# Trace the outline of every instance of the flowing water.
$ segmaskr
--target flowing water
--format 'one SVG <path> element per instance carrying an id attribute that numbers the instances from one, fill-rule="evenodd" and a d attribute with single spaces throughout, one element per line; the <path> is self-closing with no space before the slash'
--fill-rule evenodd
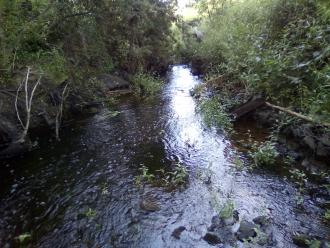
<path id="1" fill-rule="evenodd" d="M 0 180 L 0 247 L 19 247 L 18 235 L 26 234 L 29 238 L 25 245 L 34 247 L 213 247 L 203 239 L 218 208 L 230 199 L 239 213 L 239 218 L 249 220 L 261 215 L 271 216 L 272 234 L 276 242 L 273 247 L 296 247 L 293 243 L 291 237 L 296 231 L 324 237 L 330 232 L 321 222 L 320 210 L 312 200 L 306 200 L 305 210 L 298 209 L 295 198 L 297 191 L 294 185 L 283 178 L 271 172 L 250 173 L 244 170 L 238 170 L 231 161 L 236 151 L 234 146 L 222 133 L 204 126 L 200 116 L 195 110 L 196 105 L 194 100 L 190 95 L 190 90 L 201 81 L 192 75 L 188 67 L 182 66 L 173 66 L 168 74 L 168 79 L 158 99 L 141 103 L 133 97 L 127 97 L 120 100 L 116 107 L 120 114 L 114 116 L 106 109 L 92 117 L 77 121 L 75 125 L 63 135 L 61 143 L 52 145 L 48 142 L 40 142 L 41 149 L 32 152 L 24 158 L 4 163 L 1 170 Z M 160 168 L 170 168 L 174 161 L 179 161 L 189 168 L 189 184 L 184 188 L 172 191 L 146 184 L 138 187 L 135 182 L 135 177 L 140 173 L 139 169 L 144 165 L 155 171 Z M 145 211 L 141 205 L 141 200 L 153 198 L 161 208 L 157 211 Z M 172 232 L 179 227 L 184 227 L 179 239 L 173 237 Z M 244 247 L 243 243 L 237 242 L 238 247 Z"/>

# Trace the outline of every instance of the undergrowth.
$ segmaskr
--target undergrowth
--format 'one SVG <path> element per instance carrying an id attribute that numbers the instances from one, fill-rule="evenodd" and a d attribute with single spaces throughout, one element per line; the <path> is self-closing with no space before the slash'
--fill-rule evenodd
<path id="1" fill-rule="evenodd" d="M 139 96 L 148 97 L 156 96 L 155 95 L 161 88 L 162 84 L 162 80 L 155 76 L 150 74 L 140 72 L 134 76 L 132 80 L 134 93 Z"/>
<path id="2" fill-rule="evenodd" d="M 140 168 L 140 174 L 136 176 L 135 177 L 135 182 L 138 187 L 139 187 L 146 183 L 150 184 L 154 186 L 163 187 L 169 189 L 167 190 L 172 190 L 180 187 L 185 185 L 188 181 L 189 176 L 188 171 L 188 170 L 184 165 L 180 163 L 176 163 L 173 169 L 169 171 L 165 171 L 165 169 L 161 169 L 156 171 L 156 173 L 152 173 L 149 169 L 148 167 L 144 166 Z"/>
<path id="3" fill-rule="evenodd" d="M 221 93 L 222 89 L 239 82 L 241 91 L 248 95 L 259 95 L 280 106 L 292 108 L 297 111 L 309 116 L 317 121 L 330 121 L 330 67 L 328 62 L 330 54 L 330 33 L 329 28 L 330 22 L 329 1 L 293 0 L 261 0 L 227 1 L 216 0 L 213 8 L 206 10 L 200 9 L 202 20 L 200 27 L 204 34 L 202 42 L 195 47 L 195 51 L 191 56 L 191 60 L 202 60 L 207 73 L 214 77 L 225 74 L 225 80 L 220 80 L 212 86 Z"/>
<path id="4" fill-rule="evenodd" d="M 201 114 L 206 125 L 209 127 L 215 126 L 216 127 L 221 128 L 227 131 L 231 131 L 232 129 L 232 125 L 231 120 L 228 114 L 224 108 L 220 101 L 220 97 L 215 96 L 214 97 L 201 99 L 199 103 L 198 104 L 198 110 Z"/>
<path id="5" fill-rule="evenodd" d="M 279 154 L 276 149 L 275 145 L 276 144 L 271 141 L 266 141 L 261 143 L 255 142 L 252 146 L 251 151 L 248 153 L 253 162 L 254 166 L 258 167 L 259 166 L 270 166 L 275 164 L 276 163 L 276 159 L 279 155 Z"/>

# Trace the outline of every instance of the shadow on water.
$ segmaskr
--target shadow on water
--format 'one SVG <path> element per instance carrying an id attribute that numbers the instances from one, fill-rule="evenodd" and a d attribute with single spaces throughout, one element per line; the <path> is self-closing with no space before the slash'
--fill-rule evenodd
<path id="1" fill-rule="evenodd" d="M 250 220 L 265 213 L 272 218 L 272 233 L 277 242 L 274 247 L 295 247 L 290 236 L 297 231 L 324 237 L 329 231 L 321 222 L 321 211 L 312 201 L 308 201 L 305 211 L 298 211 L 293 195 L 297 192 L 294 185 L 273 174 L 256 174 L 236 170 L 230 158 L 237 151 L 228 139 L 214 130 L 207 130 L 195 110 L 195 103 L 189 92 L 199 81 L 186 66 L 173 66 L 168 74 L 168 80 L 156 102 L 138 102 L 133 97 L 121 99 L 115 108 L 121 113 L 113 118 L 107 109 L 96 115 L 74 125 L 65 134 L 61 143 L 54 145 L 45 145 L 23 158 L 6 162 L 1 166 L 0 233 L 0 247 L 21 247 L 17 238 L 24 233 L 26 238 L 25 243 L 31 247 L 194 247 L 213 247 L 203 239 L 217 211 L 211 203 L 216 197 L 221 205 L 229 198 L 233 201 L 241 219 Z M 146 184 L 139 188 L 135 183 L 135 177 L 140 173 L 139 168 L 144 165 L 155 171 L 161 168 L 170 168 L 173 162 L 181 161 L 191 172 L 188 186 L 182 190 L 167 192 L 163 189 Z M 141 207 L 149 198 L 159 207 L 153 211 Z M 203 176 L 207 172 L 211 181 L 206 183 Z M 181 230 L 179 235 L 172 235 L 174 230 Z M 238 242 L 241 248 L 244 243 Z"/>

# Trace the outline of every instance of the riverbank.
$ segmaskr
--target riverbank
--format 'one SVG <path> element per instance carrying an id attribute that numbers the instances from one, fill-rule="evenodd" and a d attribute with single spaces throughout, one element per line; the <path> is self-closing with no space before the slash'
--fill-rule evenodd
<path id="1" fill-rule="evenodd" d="M 209 80 L 198 86 L 191 92 L 201 105 L 212 101 L 217 108 L 208 107 L 206 110 L 213 124 L 219 123 L 220 125 L 230 121 L 235 122 L 239 122 L 243 119 L 253 119 L 257 124 L 273 131 L 269 134 L 276 138 L 278 142 L 285 146 L 287 150 L 292 150 L 296 158 L 300 158 L 304 156 L 311 157 L 327 162 L 330 158 L 330 135 L 329 128 L 317 122 L 309 122 L 294 115 L 291 115 L 268 106 L 260 96 L 252 94 L 246 91 L 242 84 L 232 83 L 228 83 L 225 75 L 217 78 Z M 222 121 L 215 118 L 220 115 L 215 112 L 219 109 L 225 113 Z"/>
<path id="2" fill-rule="evenodd" d="M 0 159 L 6 159 L 21 155 L 39 146 L 34 140 L 39 138 L 36 130 L 48 130 L 48 132 L 41 132 L 54 142 L 60 139 L 60 131 L 62 126 L 69 122 L 86 114 L 98 112 L 100 108 L 110 103 L 114 95 L 132 92 L 132 84 L 120 77 L 108 74 L 104 74 L 88 79 L 89 83 L 89 87 L 85 89 L 75 87 L 67 81 L 57 86 L 53 84 L 47 79 L 41 79 L 38 86 L 35 91 L 35 95 L 32 95 L 32 87 L 36 84 L 37 80 L 36 76 L 32 74 L 23 76 L 21 79 L 16 79 L 24 82 L 27 78 L 27 91 L 20 89 L 12 89 L 4 88 L 0 90 L 1 100 L 0 125 Z M 27 108 L 26 92 L 29 100 L 32 96 L 30 114 Z M 23 134 L 26 127 L 27 120 L 29 120 L 27 135 L 22 139 Z"/>
<path id="3" fill-rule="evenodd" d="M 228 84 L 223 81 L 224 77 L 220 77 L 214 80 L 207 80 L 193 89 L 191 93 L 198 102 L 198 108 L 207 126 L 215 127 L 219 130 L 225 130 L 226 135 L 231 138 L 238 152 L 232 161 L 238 169 L 243 170 L 258 171 L 263 170 L 267 173 L 275 173 L 292 182 L 297 188 L 297 192 L 292 197 L 296 199 L 297 208 L 306 210 L 310 207 L 306 205 L 306 201 L 314 201 L 324 213 L 323 221 L 328 223 L 329 201 L 330 193 L 328 186 L 330 182 L 328 161 L 330 161 L 329 146 L 330 134 L 326 127 L 297 118 L 269 107 L 265 104 L 261 104 L 257 101 L 260 97 L 247 94 L 241 84 Z M 294 243 L 299 247 L 309 247 L 309 240 L 318 239 L 307 235 L 296 235 Z M 252 108 L 248 111 L 241 107 L 245 106 Z M 243 114 L 237 118 L 241 110 Z"/>
<path id="4" fill-rule="evenodd" d="M 330 124 L 329 93 L 329 68 L 328 64 L 329 50 L 329 19 L 328 4 L 324 2 L 274 0 L 261 3 L 257 1 L 252 1 L 215 3 L 212 7 L 200 4 L 191 5 L 200 12 L 195 18 L 195 29 L 203 32 L 203 37 L 197 40 L 187 33 L 186 38 L 187 48 L 183 50 L 191 62 L 194 73 L 205 75 L 208 98 L 206 105 L 211 108 L 213 96 L 218 97 L 218 105 L 228 114 L 233 113 L 237 107 L 257 99 L 263 99 L 260 103 L 268 106 L 264 108 L 257 102 L 250 114 L 258 123 L 274 129 L 281 133 L 282 140 L 287 137 L 295 148 L 302 151 L 308 156 L 325 161 L 329 160 L 330 144 L 329 128 Z M 185 24 L 194 23 L 190 21 Z"/>

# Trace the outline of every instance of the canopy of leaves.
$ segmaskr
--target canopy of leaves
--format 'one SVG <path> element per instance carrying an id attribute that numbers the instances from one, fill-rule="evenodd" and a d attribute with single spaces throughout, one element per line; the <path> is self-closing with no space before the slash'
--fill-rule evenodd
<path id="1" fill-rule="evenodd" d="M 0 64 L 0 84 L 8 85 L 16 73 L 20 71 L 28 65 L 45 74 L 55 82 L 61 82 L 66 78 L 71 78 L 74 82 L 81 81 L 88 75 L 99 72 L 111 72 L 115 70 L 124 70 L 129 73 L 146 70 L 164 70 L 168 64 L 171 51 L 171 24 L 175 21 L 174 8 L 174 2 L 170 0 L 102 0 L 98 1 L 88 0 L 0 0 L 0 47 L 1 51 Z"/>

